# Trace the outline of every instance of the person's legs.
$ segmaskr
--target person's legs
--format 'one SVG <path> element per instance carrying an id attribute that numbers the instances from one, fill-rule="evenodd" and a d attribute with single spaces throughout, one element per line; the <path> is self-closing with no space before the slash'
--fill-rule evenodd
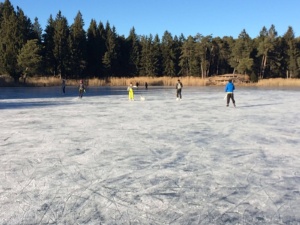
<path id="1" fill-rule="evenodd" d="M 227 93 L 227 105 L 225 106 L 229 106 L 230 99 L 231 97 L 231 93 Z"/>
<path id="2" fill-rule="evenodd" d="M 133 92 L 129 92 L 129 100 L 133 100 L 134 98 Z"/>
<path id="3" fill-rule="evenodd" d="M 232 93 L 231 98 L 234 106 L 235 108 L 235 103 L 234 94 Z"/>

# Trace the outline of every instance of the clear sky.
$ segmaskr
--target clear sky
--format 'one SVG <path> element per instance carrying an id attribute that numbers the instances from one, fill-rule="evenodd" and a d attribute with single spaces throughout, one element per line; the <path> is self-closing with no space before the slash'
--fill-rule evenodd
<path id="1" fill-rule="evenodd" d="M 211 0 L 207 1 L 203 0 L 10 0 L 15 9 L 18 5 L 33 22 L 35 17 L 39 19 L 42 29 L 45 29 L 48 20 L 51 14 L 54 19 L 60 10 L 67 19 L 70 26 L 73 22 L 76 15 L 80 10 L 85 23 L 85 31 L 89 26 L 91 19 L 95 19 L 97 23 L 101 22 L 105 25 L 107 21 L 116 28 L 116 32 L 120 35 L 127 37 L 131 28 L 135 28 L 136 34 L 141 35 L 157 34 L 161 37 L 165 31 L 170 32 L 173 36 L 182 34 L 186 37 L 190 35 L 194 36 L 198 33 L 204 35 L 211 35 L 217 37 L 231 36 L 237 38 L 243 29 L 253 38 L 257 37 L 264 25 L 268 30 L 273 23 L 279 36 L 284 35 L 290 25 L 293 29 L 297 38 L 300 34 L 300 16 L 299 12 L 300 4 L 300 0 Z"/>

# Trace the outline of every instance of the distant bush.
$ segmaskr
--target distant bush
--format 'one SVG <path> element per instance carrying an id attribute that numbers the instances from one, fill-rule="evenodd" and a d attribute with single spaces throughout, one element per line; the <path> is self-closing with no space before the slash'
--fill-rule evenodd
<path id="1" fill-rule="evenodd" d="M 0 75 L 0 86 L 15 86 L 13 78 L 7 75 Z"/>

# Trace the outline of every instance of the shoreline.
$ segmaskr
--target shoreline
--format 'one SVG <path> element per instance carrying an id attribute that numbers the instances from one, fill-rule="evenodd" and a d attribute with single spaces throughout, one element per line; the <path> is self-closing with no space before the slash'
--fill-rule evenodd
<path id="1" fill-rule="evenodd" d="M 178 79 L 182 80 L 183 86 L 197 87 L 198 86 L 208 86 L 215 87 L 222 86 L 226 85 L 227 81 L 224 81 L 217 84 L 213 84 L 210 82 L 210 78 L 203 79 L 198 77 L 146 77 L 118 78 L 110 77 L 112 78 L 102 79 L 95 78 L 89 79 L 83 79 L 85 84 L 92 87 L 102 86 L 106 87 L 123 86 L 127 86 L 131 83 L 137 85 L 141 87 L 145 87 L 146 82 L 150 88 L 150 86 L 162 86 L 171 87 L 176 85 Z M 20 79 L 18 84 L 13 82 L 12 78 L 5 76 L 0 76 L 0 87 L 44 87 L 61 86 L 62 80 L 58 77 L 31 77 L 27 78 L 25 84 L 23 80 L 24 79 Z M 271 78 L 269 79 L 263 79 L 256 82 L 241 82 L 233 80 L 233 82 L 236 86 L 247 87 L 300 87 L 300 79 L 292 78 L 287 79 L 283 78 Z M 78 86 L 80 79 L 66 79 L 66 86 Z"/>

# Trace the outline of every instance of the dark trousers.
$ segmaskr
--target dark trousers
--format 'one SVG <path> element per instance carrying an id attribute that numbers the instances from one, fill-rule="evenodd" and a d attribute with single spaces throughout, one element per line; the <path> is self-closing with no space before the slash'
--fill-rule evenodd
<path id="1" fill-rule="evenodd" d="M 181 89 L 177 89 L 177 98 L 181 98 L 180 99 L 182 98 Z"/>
<path id="2" fill-rule="evenodd" d="M 228 106 L 230 102 L 230 98 L 231 99 L 234 106 L 235 106 L 234 94 L 232 93 L 227 93 L 227 106 Z"/>
<path id="3" fill-rule="evenodd" d="M 79 97 L 82 98 L 84 90 L 82 89 L 80 89 L 79 92 Z"/>

